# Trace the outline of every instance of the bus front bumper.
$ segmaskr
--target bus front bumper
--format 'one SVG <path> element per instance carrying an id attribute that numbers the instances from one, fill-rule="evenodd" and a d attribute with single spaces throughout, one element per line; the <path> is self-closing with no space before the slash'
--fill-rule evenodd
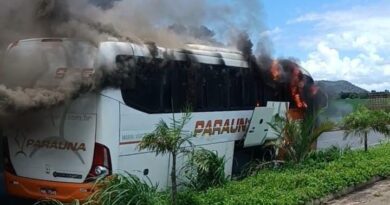
<path id="1" fill-rule="evenodd" d="M 62 202 L 71 202 L 77 200 L 84 201 L 92 194 L 93 190 L 93 183 L 72 183 L 56 182 L 41 180 L 33 179 L 22 177 L 16 176 L 6 171 L 4 172 L 6 190 L 8 194 L 13 196 L 32 199 L 38 200 L 53 199 L 58 200 Z"/>

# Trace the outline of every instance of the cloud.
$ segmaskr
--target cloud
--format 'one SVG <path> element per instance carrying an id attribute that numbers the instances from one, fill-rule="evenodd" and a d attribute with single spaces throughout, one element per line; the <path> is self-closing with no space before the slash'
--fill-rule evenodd
<path id="1" fill-rule="evenodd" d="M 390 64 L 385 64 L 387 65 L 383 65 L 384 71 L 384 75 L 389 77 L 390 79 Z"/>
<path id="2" fill-rule="evenodd" d="M 291 20 L 289 20 L 288 19 L 287 24 L 295 24 L 305 22 L 316 21 L 321 19 L 321 18 L 320 14 L 314 13 L 309 13 L 304 15 L 303 15 Z"/>
<path id="3" fill-rule="evenodd" d="M 331 47 L 327 41 L 323 41 L 318 44 L 316 50 L 309 53 L 307 59 L 302 62 L 302 66 L 308 69 L 313 74 L 315 78 L 334 80 L 339 80 L 344 79 L 356 82 L 357 83 L 361 83 L 369 81 L 377 81 L 369 76 L 373 73 L 377 73 L 381 76 L 385 74 L 385 70 L 384 67 L 388 65 L 377 65 L 377 56 L 369 56 L 361 54 L 353 57 L 345 56 L 340 55 L 339 50 Z"/>
<path id="4" fill-rule="evenodd" d="M 390 17 L 386 11 L 390 10 L 390 4 L 378 4 L 365 7 L 358 6 L 350 9 L 330 11 L 321 13 L 308 13 L 291 20 L 286 23 L 290 25 L 306 24 L 314 29 L 301 39 L 299 45 L 304 49 L 308 51 L 307 57 L 302 61 L 302 65 L 312 73 L 313 77 L 318 79 L 337 80 L 345 79 L 362 87 L 369 90 L 373 89 L 378 90 L 390 89 L 390 67 L 388 53 L 390 53 Z"/>
<path id="5" fill-rule="evenodd" d="M 273 29 L 264 31 L 260 33 L 260 38 L 267 37 L 274 37 L 274 36 L 279 34 L 283 31 L 279 28 L 281 27 L 276 27 Z"/>

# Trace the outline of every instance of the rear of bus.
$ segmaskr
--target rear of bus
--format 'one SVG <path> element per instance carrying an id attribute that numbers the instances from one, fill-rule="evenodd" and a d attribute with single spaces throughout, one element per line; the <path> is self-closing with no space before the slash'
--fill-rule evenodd
<path id="1" fill-rule="evenodd" d="M 54 108 L 43 109 L 18 116 L 10 121 L 3 132 L 5 165 L 5 181 L 8 194 L 20 197 L 35 199 L 53 198 L 65 202 L 75 199 L 84 199 L 92 193 L 93 180 L 102 175 L 108 174 L 112 171 L 110 154 L 107 147 L 96 142 L 98 95 L 89 93 Z M 15 42 L 8 48 L 0 74 L 0 81 L 10 88 L 22 87 L 27 88 L 32 87 L 37 88 L 52 88 L 69 79 L 65 76 L 71 73 L 80 73 L 83 78 L 84 74 L 92 71 L 96 62 L 97 48 L 86 42 L 67 39 L 32 39 Z"/>

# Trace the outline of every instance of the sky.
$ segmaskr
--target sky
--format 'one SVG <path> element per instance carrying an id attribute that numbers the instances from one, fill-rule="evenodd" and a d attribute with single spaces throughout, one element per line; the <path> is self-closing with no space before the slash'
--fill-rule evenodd
<path id="1" fill-rule="evenodd" d="M 315 80 L 347 80 L 365 89 L 381 91 L 386 89 L 390 90 L 390 1 L 384 0 L 286 0 L 262 0 L 265 29 L 251 37 L 255 39 L 266 36 L 271 39 L 273 57 L 293 57 L 299 60 L 302 66 L 310 72 Z"/>

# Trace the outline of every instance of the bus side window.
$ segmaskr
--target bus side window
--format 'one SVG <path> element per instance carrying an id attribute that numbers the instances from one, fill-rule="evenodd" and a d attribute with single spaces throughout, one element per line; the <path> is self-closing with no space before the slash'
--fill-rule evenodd
<path id="1" fill-rule="evenodd" d="M 162 72 L 163 77 L 162 84 L 162 93 L 161 93 L 163 112 L 168 113 L 172 112 L 172 89 L 173 80 L 172 73 L 174 72 L 173 67 L 174 62 L 172 61 L 170 61 L 166 63 L 161 67 L 163 74 Z"/>
<path id="2" fill-rule="evenodd" d="M 207 85 L 205 73 L 205 66 L 201 65 L 203 64 L 199 64 L 197 65 L 196 80 L 196 92 L 197 98 L 195 111 L 202 111 L 207 110 L 207 104 L 208 106 L 207 97 Z"/>
<path id="3" fill-rule="evenodd" d="M 211 111 L 222 110 L 226 109 L 228 106 L 228 96 L 229 98 L 228 89 L 228 72 L 226 67 L 221 65 L 206 65 L 202 65 L 202 70 L 204 71 L 205 81 L 205 94 L 204 92 L 205 101 L 207 102 L 206 109 Z M 200 89 L 202 88 L 197 88 Z"/>
<path id="4" fill-rule="evenodd" d="M 135 77 L 128 78 L 125 82 L 121 87 L 122 94 L 124 102 L 130 107 L 149 113 L 156 113 L 161 112 L 162 108 L 161 96 L 162 94 L 161 89 L 163 81 L 163 69 L 160 69 L 158 65 L 160 64 L 159 59 L 148 59 L 141 57 L 139 57 L 134 59 L 135 64 L 134 68 L 129 68 L 129 76 L 135 75 Z"/>
<path id="5" fill-rule="evenodd" d="M 220 104 L 220 108 L 224 110 L 227 108 L 229 108 L 230 101 L 229 84 L 230 83 L 229 80 L 230 80 L 229 75 L 228 68 L 225 66 L 220 66 L 220 70 L 218 79 L 219 83 L 218 83 Z"/>
<path id="6" fill-rule="evenodd" d="M 254 73 L 251 70 L 251 68 L 243 68 L 245 69 L 243 73 L 243 84 L 242 82 L 243 88 L 242 90 L 243 94 L 243 107 L 248 108 L 253 107 L 256 105 L 257 93 L 257 85 L 256 85 Z"/>
<path id="7" fill-rule="evenodd" d="M 189 106 L 192 110 L 196 109 L 198 100 L 197 99 L 201 96 L 197 96 L 197 90 L 199 89 L 201 89 L 197 87 L 197 73 L 199 70 L 199 63 L 193 62 L 186 64 L 187 84 L 186 101 L 186 105 L 184 106 Z"/>
<path id="8" fill-rule="evenodd" d="M 214 95 L 218 92 L 217 87 L 218 84 L 217 84 L 215 67 L 208 65 L 204 64 L 206 65 L 203 65 L 204 69 L 204 73 L 206 80 L 206 94 L 207 106 L 207 110 L 215 110 L 217 107 L 218 109 L 218 100 L 216 95 Z"/>
<path id="9" fill-rule="evenodd" d="M 243 68 L 238 68 L 230 67 L 229 70 L 229 82 L 230 80 L 229 88 L 230 106 L 229 104 L 230 109 L 234 110 L 239 109 L 241 108 L 243 104 L 242 93 L 243 92 L 242 87 L 242 75 L 240 69 L 242 69 Z"/>
<path id="10" fill-rule="evenodd" d="M 163 110 L 166 114 L 172 112 L 172 106 L 174 112 L 179 112 L 184 110 L 188 105 L 194 111 L 198 111 L 197 102 L 199 98 L 197 94 L 199 89 L 197 86 L 197 81 L 199 69 L 199 64 L 180 61 L 172 61 L 163 67 L 163 73 L 162 86 L 162 91 L 163 95 L 161 97 L 163 100 Z"/>
<path id="11" fill-rule="evenodd" d="M 171 87 L 172 89 L 171 96 L 173 105 L 171 105 L 174 109 L 175 113 L 181 110 L 185 105 L 186 100 L 187 80 L 186 69 L 185 71 L 184 63 L 180 61 L 174 61 L 172 65 L 172 69 L 171 78 L 172 76 L 171 83 Z"/>

